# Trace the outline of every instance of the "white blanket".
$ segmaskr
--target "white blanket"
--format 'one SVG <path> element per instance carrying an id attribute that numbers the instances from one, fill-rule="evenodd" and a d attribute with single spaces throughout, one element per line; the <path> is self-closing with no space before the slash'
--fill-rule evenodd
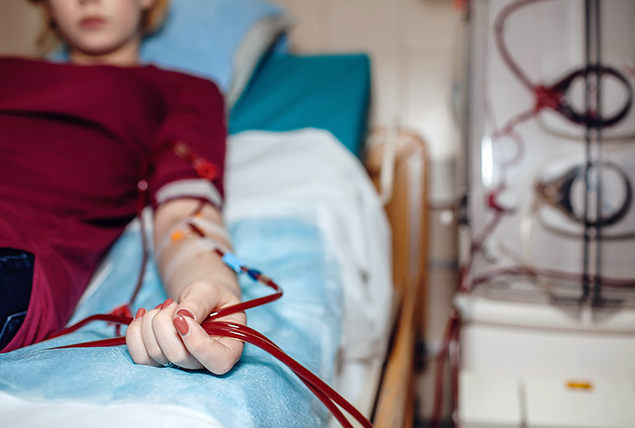
<path id="1" fill-rule="evenodd" d="M 345 287 L 345 323 L 342 342 L 344 360 L 381 360 L 386 346 L 392 288 L 391 283 L 391 264 L 390 230 L 381 203 L 367 174 L 360 162 L 327 131 L 314 129 L 284 132 L 245 131 L 230 138 L 226 187 L 226 219 L 230 222 L 247 217 L 282 216 L 317 216 L 317 224 L 336 251 L 344 269 Z"/>

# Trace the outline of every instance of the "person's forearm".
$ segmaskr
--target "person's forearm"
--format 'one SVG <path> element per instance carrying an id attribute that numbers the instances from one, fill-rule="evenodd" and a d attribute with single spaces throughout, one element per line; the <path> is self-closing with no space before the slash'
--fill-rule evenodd
<path id="1" fill-rule="evenodd" d="M 190 217 L 199 205 L 198 200 L 186 199 L 178 199 L 167 203 L 158 208 L 155 215 L 154 238 L 158 269 L 163 279 L 168 296 L 178 301 L 182 299 L 182 294 L 188 285 L 201 281 L 220 283 L 232 290 L 240 298 L 240 290 L 235 273 L 224 264 L 217 253 L 205 249 L 204 241 L 195 233 L 190 233 L 186 225 L 177 226 L 185 220 Z M 199 216 L 206 222 L 212 222 L 222 227 L 222 220 L 220 212 L 210 204 L 204 204 Z M 203 224 L 201 228 L 211 240 L 215 241 L 225 247 L 230 249 L 230 242 L 214 227 L 205 228 Z"/>
<path id="2" fill-rule="evenodd" d="M 220 256 L 211 249 L 217 245 L 195 233 L 191 233 L 186 223 L 200 203 L 196 200 L 180 199 L 165 203 L 156 210 L 154 234 L 157 265 L 164 281 L 167 293 L 175 302 L 169 300 L 149 311 L 140 308 L 126 331 L 126 342 L 131 356 L 136 363 L 157 366 L 173 363 L 182 368 L 198 370 L 204 368 L 215 374 L 226 374 L 240 358 L 243 348 L 243 342 L 226 337 L 211 337 L 200 324 L 212 313 L 237 304 L 240 300 L 240 290 L 235 273 L 223 263 Z M 225 247 L 229 247 L 219 211 L 210 205 L 205 205 L 194 221 L 210 239 Z M 244 312 L 237 312 L 222 317 L 223 321 L 245 324 L 246 320 Z"/>

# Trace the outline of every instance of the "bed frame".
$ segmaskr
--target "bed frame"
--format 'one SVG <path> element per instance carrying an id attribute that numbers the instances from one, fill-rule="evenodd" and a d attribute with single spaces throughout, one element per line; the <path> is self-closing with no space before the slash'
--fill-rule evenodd
<path id="1" fill-rule="evenodd" d="M 389 131 L 381 130 L 373 133 L 378 142 L 369 147 L 365 161 L 368 172 L 379 192 L 381 185 L 381 174 L 391 174 L 391 163 L 395 169 L 392 173 L 392 195 L 386 204 L 385 209 L 392 231 L 393 279 L 395 290 L 393 328 L 372 417 L 375 428 L 413 427 L 416 390 L 416 349 L 422 335 L 426 318 L 428 227 L 427 192 L 428 177 L 428 158 L 425 142 L 414 133 L 400 130 L 389 136 Z M 388 160 L 383 159 L 385 152 Z M 392 152 L 395 158 L 391 162 Z"/>

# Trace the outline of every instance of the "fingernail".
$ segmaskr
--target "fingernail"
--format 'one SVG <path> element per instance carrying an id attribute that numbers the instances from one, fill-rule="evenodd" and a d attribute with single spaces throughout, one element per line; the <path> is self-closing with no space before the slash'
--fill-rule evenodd
<path id="1" fill-rule="evenodd" d="M 178 331 L 182 337 L 186 337 L 188 335 L 189 331 L 189 327 L 184 317 L 180 315 L 179 315 L 173 319 L 173 324 Z"/>
<path id="2" fill-rule="evenodd" d="M 188 309 L 184 308 L 183 308 L 178 311 L 177 312 L 176 314 L 184 317 L 188 317 L 192 319 L 196 320 L 196 318 L 193 313 L 193 312 Z"/>
<path id="3" fill-rule="evenodd" d="M 141 318 L 144 314 L 145 316 L 146 310 L 144 308 L 140 308 L 136 313 L 135 318 L 135 320 Z"/>
<path id="4" fill-rule="evenodd" d="M 162 304 L 161 309 L 164 309 L 170 306 L 174 301 L 172 298 L 169 298 Z"/>

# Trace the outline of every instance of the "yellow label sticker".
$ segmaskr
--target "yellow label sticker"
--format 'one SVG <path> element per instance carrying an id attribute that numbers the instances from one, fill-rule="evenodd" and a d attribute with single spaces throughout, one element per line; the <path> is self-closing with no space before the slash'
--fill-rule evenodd
<path id="1" fill-rule="evenodd" d="M 566 385 L 570 389 L 592 391 L 594 387 L 592 383 L 588 381 L 568 381 Z"/>

